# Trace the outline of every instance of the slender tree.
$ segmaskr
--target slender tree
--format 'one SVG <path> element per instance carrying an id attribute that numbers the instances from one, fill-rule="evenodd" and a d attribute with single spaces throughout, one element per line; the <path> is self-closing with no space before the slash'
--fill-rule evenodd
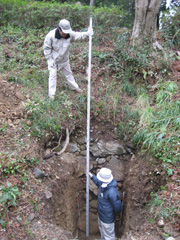
<path id="1" fill-rule="evenodd" d="M 95 6 L 95 0 L 90 0 L 90 4 L 91 6 Z"/>
<path id="2" fill-rule="evenodd" d="M 162 49 L 161 45 L 157 42 L 156 35 L 156 28 L 157 18 L 160 8 L 161 4 L 163 0 L 135 0 L 135 17 L 133 29 L 132 33 L 132 37 L 131 37 L 133 45 L 136 44 L 140 44 L 145 40 L 152 44 L 156 48 Z"/>

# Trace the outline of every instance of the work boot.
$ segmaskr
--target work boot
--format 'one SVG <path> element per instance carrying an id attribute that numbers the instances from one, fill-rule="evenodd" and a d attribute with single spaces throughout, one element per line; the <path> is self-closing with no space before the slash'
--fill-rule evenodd
<path id="1" fill-rule="evenodd" d="M 56 96 L 49 96 L 50 100 L 52 100 L 53 101 L 55 97 Z"/>
<path id="2" fill-rule="evenodd" d="M 79 88 L 73 90 L 77 91 L 75 92 L 82 93 L 83 91 L 83 90 Z"/>

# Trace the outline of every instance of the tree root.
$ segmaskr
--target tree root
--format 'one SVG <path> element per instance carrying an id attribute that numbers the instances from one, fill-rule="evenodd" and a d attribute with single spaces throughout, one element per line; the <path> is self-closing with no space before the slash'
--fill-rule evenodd
<path id="1" fill-rule="evenodd" d="M 162 52 L 163 48 L 159 43 L 157 40 L 153 43 L 153 48 L 157 50 L 161 50 Z"/>
<path id="2" fill-rule="evenodd" d="M 66 149 L 69 143 L 69 139 L 70 133 L 69 135 L 69 130 L 70 129 L 66 128 L 66 138 L 63 149 L 61 151 L 54 153 L 59 156 L 64 152 L 65 152 Z"/>
<path id="3" fill-rule="evenodd" d="M 52 152 L 60 146 L 60 144 L 62 137 L 62 132 L 58 141 L 58 145 L 51 150 L 51 152 Z"/>
<path id="4" fill-rule="evenodd" d="M 61 151 L 57 152 L 54 152 L 54 150 L 58 148 L 60 145 L 62 137 L 62 134 L 61 134 L 59 139 L 58 141 L 58 145 L 51 150 L 50 154 L 45 155 L 43 158 L 45 160 L 46 160 L 54 156 L 54 155 L 58 155 L 59 156 L 63 153 L 64 153 L 69 143 L 69 137 L 72 131 L 70 133 L 69 130 L 70 129 L 66 128 L 66 139 L 63 145 L 64 145 Z"/>

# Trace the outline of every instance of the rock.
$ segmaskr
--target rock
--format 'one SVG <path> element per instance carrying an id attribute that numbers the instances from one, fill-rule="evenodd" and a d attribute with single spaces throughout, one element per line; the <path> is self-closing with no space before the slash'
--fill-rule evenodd
<path id="1" fill-rule="evenodd" d="M 164 228 L 164 220 L 162 219 L 160 219 L 157 224 L 157 226 L 162 228 L 163 226 Z"/>
<path id="2" fill-rule="evenodd" d="M 117 182 L 118 188 L 121 189 L 122 189 L 123 185 L 123 183 L 121 182 Z"/>
<path id="3" fill-rule="evenodd" d="M 165 240 L 177 240 L 173 237 L 169 237 Z"/>
<path id="4" fill-rule="evenodd" d="M 92 201 L 91 200 L 89 204 L 90 206 L 91 207 L 97 209 L 97 200 L 93 200 Z"/>
<path id="5" fill-rule="evenodd" d="M 133 155 L 133 153 L 132 148 L 127 147 L 126 151 L 130 154 Z"/>
<path id="6" fill-rule="evenodd" d="M 116 126 L 114 129 L 114 132 L 117 136 L 118 134 L 118 130 Z"/>
<path id="7" fill-rule="evenodd" d="M 26 99 L 25 98 L 23 94 L 19 92 L 16 92 L 15 96 L 19 99 L 22 100 Z"/>
<path id="8" fill-rule="evenodd" d="M 98 164 L 102 164 L 106 162 L 106 159 L 104 158 L 97 158 L 96 161 Z"/>
<path id="9" fill-rule="evenodd" d="M 77 140 L 77 143 L 81 144 L 85 144 L 86 142 L 86 136 L 81 137 L 77 138 L 76 142 Z"/>
<path id="10" fill-rule="evenodd" d="M 136 160 L 136 158 L 134 154 L 133 154 L 131 158 L 131 162 L 132 161 Z"/>
<path id="11" fill-rule="evenodd" d="M 30 213 L 30 214 L 27 219 L 29 222 L 33 220 L 35 218 L 35 214 L 34 213 Z"/>
<path id="12" fill-rule="evenodd" d="M 127 147 L 133 149 L 131 150 L 135 150 L 134 144 L 132 142 L 128 142 L 127 145 Z"/>
<path id="13" fill-rule="evenodd" d="M 34 168 L 33 173 L 35 177 L 35 178 L 40 179 L 38 178 L 42 178 L 46 176 L 44 172 L 43 172 L 39 169 L 38 168 Z"/>
<path id="14" fill-rule="evenodd" d="M 64 164 L 75 165 L 76 163 L 75 159 L 73 155 L 74 154 L 68 153 L 63 153 L 60 157 L 62 165 L 64 162 Z"/>
<path id="15" fill-rule="evenodd" d="M 90 208 L 89 211 L 93 213 L 97 214 L 97 209 L 93 208 Z"/>
<path id="16" fill-rule="evenodd" d="M 82 156 L 86 156 L 86 150 L 82 151 L 81 150 L 81 154 Z"/>
<path id="17" fill-rule="evenodd" d="M 69 143 L 66 149 L 66 152 L 74 153 L 80 150 L 77 145 L 78 144 L 73 143 Z"/>
<path id="18" fill-rule="evenodd" d="M 90 191 L 92 191 L 97 197 L 98 193 L 98 187 L 94 184 L 95 183 L 91 180 L 90 179 L 89 186 Z"/>
<path id="19" fill-rule="evenodd" d="M 90 150 L 94 157 L 107 157 L 109 155 L 121 155 L 127 152 L 125 150 L 124 148 L 119 142 L 115 141 L 111 141 L 105 142 L 104 140 L 100 140 L 99 142 L 93 144 L 93 145 Z"/>
<path id="20" fill-rule="evenodd" d="M 124 166 L 121 160 L 119 160 L 115 157 L 113 156 L 110 161 L 106 166 L 108 168 L 112 170 L 112 172 L 113 176 L 116 181 L 124 181 Z"/>
<path id="21" fill-rule="evenodd" d="M 50 154 L 51 152 L 51 148 L 47 148 L 45 151 L 45 156 Z"/>
<path id="22" fill-rule="evenodd" d="M 86 158 L 81 156 L 82 157 L 77 157 L 77 160 L 78 164 L 76 164 L 76 166 L 75 170 L 78 177 L 82 176 L 82 175 L 86 174 Z M 93 168 L 93 166 L 91 162 L 89 165 L 89 170 L 90 172 Z"/>
<path id="23" fill-rule="evenodd" d="M 45 195 L 46 199 L 50 199 L 52 197 L 52 193 L 51 192 L 47 190 L 46 192 L 45 190 Z"/>

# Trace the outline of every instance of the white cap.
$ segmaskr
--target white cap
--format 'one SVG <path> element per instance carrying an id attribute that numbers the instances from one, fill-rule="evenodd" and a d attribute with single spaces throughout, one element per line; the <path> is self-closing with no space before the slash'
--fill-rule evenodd
<path id="1" fill-rule="evenodd" d="M 100 168 L 102 169 L 98 172 L 97 177 L 99 180 L 105 183 L 109 183 L 113 180 L 113 176 L 110 169 L 106 168 Z"/>
<path id="2" fill-rule="evenodd" d="M 64 19 L 62 19 L 61 21 L 60 19 L 59 26 L 61 28 L 62 32 L 68 34 L 72 32 L 71 25 L 70 27 L 70 22 L 68 20 Z"/>

